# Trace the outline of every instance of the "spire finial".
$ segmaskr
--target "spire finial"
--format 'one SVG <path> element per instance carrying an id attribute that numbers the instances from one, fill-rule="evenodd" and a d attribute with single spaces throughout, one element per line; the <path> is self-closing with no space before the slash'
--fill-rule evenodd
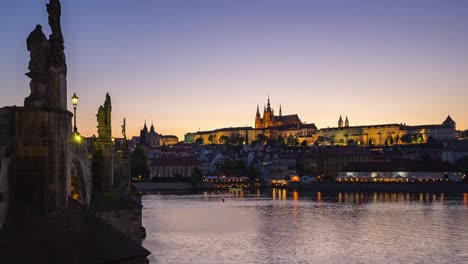
<path id="1" fill-rule="evenodd" d="M 281 105 L 280 103 L 279 110 L 279 116 L 282 116 L 282 110 Z"/>

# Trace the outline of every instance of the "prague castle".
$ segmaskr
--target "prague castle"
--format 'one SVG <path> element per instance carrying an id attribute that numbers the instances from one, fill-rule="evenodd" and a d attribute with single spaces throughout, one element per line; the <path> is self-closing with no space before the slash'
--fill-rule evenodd
<path id="1" fill-rule="evenodd" d="M 274 115 L 274 111 L 270 105 L 270 99 L 268 98 L 267 106 L 264 108 L 263 119 L 260 115 L 259 107 L 257 104 L 257 110 L 255 120 L 255 128 L 258 129 L 270 128 L 275 128 L 289 126 L 295 126 L 297 127 L 302 125 L 302 124 L 297 114 L 291 115 L 287 115 L 283 116 L 281 106 L 280 104 L 279 111 L 279 115 L 277 116 Z"/>
<path id="2" fill-rule="evenodd" d="M 197 139 L 205 144 L 217 144 L 224 143 L 219 140 L 223 137 L 241 137 L 245 143 L 249 144 L 256 140 L 263 139 L 284 140 L 291 137 L 299 142 L 306 141 L 308 142 L 317 131 L 317 127 L 313 123 L 309 124 L 303 124 L 297 114 L 289 115 L 282 115 L 281 105 L 279 108 L 279 115 L 275 116 L 274 111 L 271 107 L 270 100 L 268 97 L 267 104 L 264 108 L 263 114 L 263 118 L 261 117 L 258 105 L 255 117 L 255 128 L 249 127 L 232 127 L 206 131 L 201 131 L 194 133 L 187 133 L 185 136 L 185 142 L 191 143 L 196 142 Z"/>
<path id="3" fill-rule="evenodd" d="M 328 145 L 345 145 L 354 144 L 360 146 L 381 146 L 398 144 L 421 143 L 426 143 L 432 139 L 440 142 L 453 140 L 456 136 L 456 124 L 449 115 L 441 124 L 410 126 L 403 124 L 396 124 L 398 123 L 389 124 L 350 126 L 347 116 L 344 122 L 344 124 L 341 115 L 338 121 L 338 127 L 330 128 L 324 128 L 317 131 L 312 137 L 311 142 Z"/>
<path id="4" fill-rule="evenodd" d="M 300 144 L 337 145 L 382 146 L 398 144 L 425 143 L 431 140 L 442 142 L 456 139 L 456 124 L 449 115 L 441 124 L 436 124 L 411 126 L 401 123 L 350 126 L 348 116 L 345 116 L 345 120 L 340 116 L 336 127 L 319 129 L 313 123 L 309 124 L 302 123 L 297 114 L 287 115 L 282 114 L 281 104 L 279 110 L 279 115 L 275 115 L 274 110 L 271 106 L 269 97 L 267 103 L 264 107 L 262 117 L 258 104 L 255 119 L 255 128 L 250 127 L 224 128 L 207 131 L 201 131 L 194 133 L 186 133 L 184 142 L 191 143 L 197 142 L 203 144 L 222 144 L 226 142 L 220 138 L 243 138 L 243 142 L 249 144 L 261 138 L 289 144 L 293 142 L 294 145 Z M 263 140 L 264 144 L 268 140 Z"/>

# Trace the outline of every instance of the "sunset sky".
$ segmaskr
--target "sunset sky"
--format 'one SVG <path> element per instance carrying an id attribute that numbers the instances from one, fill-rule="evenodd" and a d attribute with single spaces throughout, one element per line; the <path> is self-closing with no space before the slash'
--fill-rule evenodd
<path id="1" fill-rule="evenodd" d="M 386 1 L 364 0 L 323 1 L 303 0 L 62 0 L 62 29 L 64 34 L 68 68 L 68 98 L 76 92 L 80 99 L 77 111 L 78 129 L 83 135 L 96 135 L 96 115 L 98 107 L 104 102 L 106 91 L 112 96 L 113 135 L 119 138 L 122 119 L 126 116 L 128 136 L 138 135 L 145 119 L 149 126 L 153 120 L 157 133 L 177 135 L 181 141 L 185 133 L 226 127 L 253 126 L 257 103 L 262 110 L 268 96 L 276 113 L 282 104 L 283 114 L 298 114 L 302 121 L 315 124 L 319 128 L 336 126 L 339 115 L 348 116 L 351 125 L 391 123 L 406 123 L 412 125 L 441 123 L 449 113 L 457 123 L 457 129 L 468 129 L 468 1 L 458 0 L 390 0 Z M 47 36 L 50 32 L 45 5 L 48 0 L 10 0 L 1 2 L 0 15 L 0 106 L 23 105 L 25 97 L 29 95 L 29 79 L 24 75 L 28 70 L 29 53 L 26 48 L 26 39 L 37 23 L 42 25 Z"/>

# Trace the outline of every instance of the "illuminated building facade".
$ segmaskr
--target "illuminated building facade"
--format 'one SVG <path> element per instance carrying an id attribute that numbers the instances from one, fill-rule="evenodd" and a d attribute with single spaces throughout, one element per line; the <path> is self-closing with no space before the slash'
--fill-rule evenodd
<path id="1" fill-rule="evenodd" d="M 431 182 L 452 181 L 459 182 L 464 179 L 463 173 L 458 170 L 454 166 L 447 162 L 433 160 L 429 162 L 411 160 L 407 159 L 397 159 L 389 161 L 378 161 L 356 162 L 350 164 L 342 168 L 336 178 L 336 181 L 341 182 Z"/>
<path id="2" fill-rule="evenodd" d="M 338 121 L 338 127 L 320 129 L 313 137 L 312 142 L 316 142 L 320 145 L 347 145 L 370 146 L 388 146 L 396 144 L 423 143 L 428 142 L 431 138 L 441 142 L 454 140 L 456 137 L 456 124 L 449 115 L 442 124 L 410 126 L 403 124 L 387 124 L 375 125 L 353 126 L 349 126 L 349 121 L 347 116 L 344 125 L 341 115 Z"/>
<path id="3" fill-rule="evenodd" d="M 294 126 L 299 128 L 302 124 L 297 114 L 289 115 L 282 115 L 282 110 L 280 104 L 279 111 L 279 115 L 277 116 L 274 115 L 274 109 L 272 109 L 270 104 L 270 100 L 268 97 L 267 105 L 264 109 L 263 113 L 263 117 L 261 117 L 258 104 L 257 109 L 255 120 L 255 129 L 275 128 L 288 126 L 290 127 Z"/>
<path id="4" fill-rule="evenodd" d="M 297 145 L 306 141 L 307 145 L 315 144 L 320 145 L 336 145 L 345 146 L 349 145 L 364 146 L 391 146 L 397 144 L 426 143 L 432 139 L 441 142 L 450 141 L 455 139 L 457 134 L 456 129 L 456 124 L 449 115 L 442 124 L 410 126 L 402 123 L 398 123 L 371 125 L 351 126 L 347 115 L 344 121 L 341 115 L 338 121 L 337 127 L 325 128 L 318 130 L 315 124 L 303 124 L 297 114 L 289 115 L 282 115 L 281 105 L 279 109 L 279 115 L 275 115 L 268 98 L 267 104 L 264 108 L 263 117 L 260 113 L 258 104 L 255 119 L 255 127 L 233 127 L 185 134 L 185 142 L 189 143 L 210 144 L 225 144 L 227 140 L 221 140 L 230 137 L 237 145 L 241 141 L 245 144 L 250 144 L 254 141 L 263 138 L 263 144 L 265 144 L 270 140 L 278 142 L 282 141 L 288 145 Z"/>
<path id="5" fill-rule="evenodd" d="M 315 124 L 303 124 L 297 114 L 289 115 L 282 115 L 282 110 L 280 105 L 279 111 L 279 115 L 274 115 L 274 111 L 271 107 L 269 97 L 267 103 L 268 104 L 264 107 L 263 118 L 260 114 L 258 105 L 255 120 L 255 128 L 249 127 L 236 127 L 224 128 L 207 131 L 201 131 L 194 133 L 187 133 L 185 136 L 185 142 L 189 143 L 193 143 L 197 142 L 201 144 L 224 144 L 222 138 L 228 137 L 235 140 L 241 138 L 243 144 L 251 144 L 253 141 L 258 140 L 265 139 L 264 144 L 265 144 L 267 140 L 282 140 L 286 143 L 288 139 L 294 139 L 299 144 L 306 140 L 310 146 L 310 144 L 312 139 L 317 130 Z"/>

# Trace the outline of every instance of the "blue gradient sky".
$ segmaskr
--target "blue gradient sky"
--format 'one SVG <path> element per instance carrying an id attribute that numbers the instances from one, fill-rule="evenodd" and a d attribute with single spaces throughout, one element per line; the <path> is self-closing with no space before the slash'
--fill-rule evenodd
<path id="1" fill-rule="evenodd" d="M 128 135 L 137 135 L 144 121 L 153 121 L 158 133 L 178 135 L 182 140 L 185 132 L 233 126 L 253 126 L 257 103 L 262 108 L 269 95 L 276 114 L 281 103 L 284 115 L 298 113 L 303 121 L 322 127 L 336 126 L 339 115 L 348 115 L 351 125 L 387 123 L 427 124 L 441 123 L 449 113 L 461 129 L 468 128 L 467 112 L 468 82 L 468 1 L 442 0 L 337 1 L 263 0 L 78 0 L 62 0 L 62 22 L 67 56 L 69 97 L 75 92 L 80 98 L 78 109 L 78 129 L 84 135 L 97 134 L 95 113 L 109 91 L 112 98 L 114 136 L 119 137 L 121 120 L 126 116 Z M 25 39 L 37 23 L 43 24 L 48 35 L 46 0 L 16 0 L 2 2 L 0 12 L 0 85 L 1 89 L 0 106 L 23 104 L 24 97 L 29 95 L 28 79 L 24 74 L 27 70 L 29 55 L 26 49 Z"/>

